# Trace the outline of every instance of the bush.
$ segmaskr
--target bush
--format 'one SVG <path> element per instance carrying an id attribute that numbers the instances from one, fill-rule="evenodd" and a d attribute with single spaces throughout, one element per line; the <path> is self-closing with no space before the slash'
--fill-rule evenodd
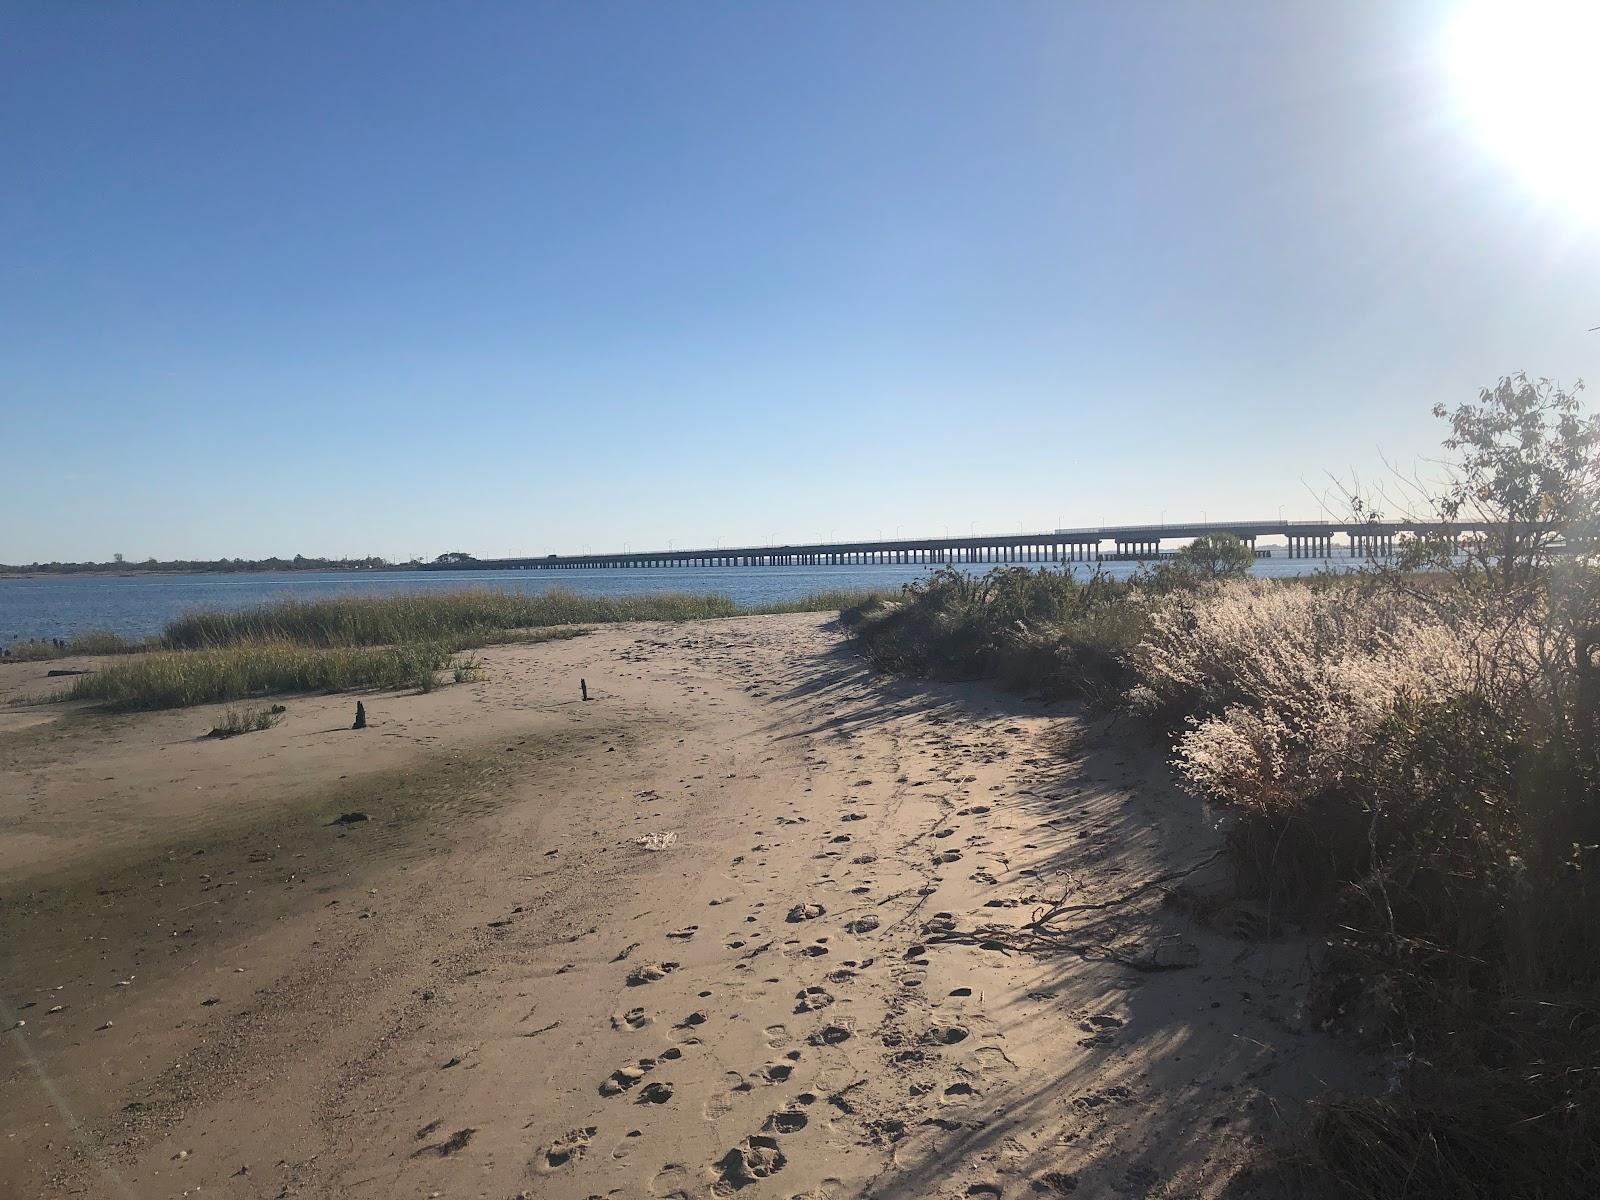
<path id="1" fill-rule="evenodd" d="M 1132 586 L 1097 574 L 1082 582 L 1066 571 L 1003 567 L 978 578 L 948 567 L 906 587 L 900 602 L 876 601 L 847 610 L 841 617 L 855 629 L 868 659 L 879 669 L 950 679 L 995 677 L 1008 686 L 1037 690 L 1053 696 L 1080 695 L 1103 699 L 1115 696 L 1128 681 L 1127 655 L 1143 632 L 1144 610 L 1133 598 Z"/>
<path id="2" fill-rule="evenodd" d="M 1249 574 L 1255 560 L 1254 550 L 1233 533 L 1217 532 L 1198 536 L 1172 559 L 1159 563 L 1145 574 L 1142 583 L 1157 593 L 1190 589 L 1209 581 L 1243 578 Z"/>
<path id="3" fill-rule="evenodd" d="M 1600 710 L 1600 578 L 1585 540 L 1600 509 L 1600 424 L 1579 414 L 1573 394 L 1517 377 L 1455 412 L 1447 447 L 1462 455 L 1439 507 L 1445 528 L 1407 549 L 1400 565 L 1340 584 L 1290 588 L 1238 583 L 1165 599 L 1137 656 L 1140 706 L 1162 718 L 1185 714 L 1177 764 L 1196 788 L 1231 815 L 1228 840 L 1242 886 L 1325 917 L 1317 1018 L 1387 1050 L 1398 1067 L 1388 1094 L 1325 1102 L 1293 1163 L 1297 1194 L 1384 1198 L 1527 1198 L 1600 1195 Z M 1494 537 L 1458 559 L 1450 523 L 1462 514 L 1495 521 Z M 1557 556 L 1563 533 L 1577 539 Z"/>
<path id="4" fill-rule="evenodd" d="M 1142 686 L 1133 698 L 1146 713 L 1170 720 L 1180 715 L 1187 726 L 1176 747 L 1179 767 L 1205 795 L 1225 805 L 1286 814 L 1312 796 L 1339 782 L 1401 698 L 1430 699 L 1456 695 L 1474 683 L 1471 638 L 1422 605 L 1397 595 L 1373 596 L 1352 588 L 1320 588 L 1263 581 L 1236 581 L 1167 597 L 1153 609 L 1145 636 L 1133 655 Z"/>

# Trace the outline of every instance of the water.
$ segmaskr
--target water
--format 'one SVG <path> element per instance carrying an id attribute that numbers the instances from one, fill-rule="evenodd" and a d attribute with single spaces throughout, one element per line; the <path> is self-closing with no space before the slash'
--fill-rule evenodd
<path id="1" fill-rule="evenodd" d="M 156 634 L 172 618 L 194 609 L 234 610 L 284 598 L 302 599 L 483 586 L 538 593 L 556 586 L 592 594 L 618 596 L 668 590 L 724 593 L 743 605 L 791 600 L 816 591 L 834 588 L 896 588 L 935 569 L 926 565 L 842 565 L 828 566 L 625 569 L 581 571 L 535 571 L 427 572 L 389 571 L 42 577 L 0 579 L 0 646 L 20 638 L 66 638 L 91 630 L 109 630 L 134 639 Z M 1257 560 L 1254 570 L 1263 577 L 1305 574 L 1324 566 L 1351 567 L 1358 561 L 1342 556 L 1329 561 L 1280 557 Z M 1108 573 L 1119 577 L 1132 573 L 1139 564 L 1120 562 L 1100 564 Z M 970 564 L 962 569 L 985 572 L 988 564 Z M 1093 564 L 1073 564 L 1078 573 L 1091 572 Z"/>

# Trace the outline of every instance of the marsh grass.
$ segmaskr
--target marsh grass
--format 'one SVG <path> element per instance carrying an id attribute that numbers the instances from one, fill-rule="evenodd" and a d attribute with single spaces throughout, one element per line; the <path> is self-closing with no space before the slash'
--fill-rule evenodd
<path id="1" fill-rule="evenodd" d="M 146 643 L 135 642 L 109 631 L 89 631 L 59 643 L 46 639 L 29 639 L 16 641 L 5 647 L 5 652 L 0 662 L 25 662 L 46 661 L 72 656 L 128 654 L 148 648 Z"/>
<path id="2" fill-rule="evenodd" d="M 757 606 L 742 606 L 722 594 L 665 592 L 630 596 L 597 596 L 560 588 L 534 594 L 491 588 L 470 588 L 441 592 L 413 592 L 378 596 L 338 597 L 312 601 L 286 600 L 234 612 L 194 611 L 168 624 L 160 640 L 166 650 L 208 649 L 250 642 L 284 642 L 313 647 L 379 646 L 416 641 L 452 642 L 461 647 L 505 641 L 524 641 L 517 631 L 636 621 L 681 621 L 741 616 L 837 610 L 887 593 L 846 589 L 822 591 L 798 599 Z"/>
<path id="3" fill-rule="evenodd" d="M 420 641 L 497 640 L 510 631 L 640 620 L 685 620 L 738 615 L 741 610 L 725 595 L 666 593 L 628 597 L 592 596 L 560 588 L 535 595 L 490 588 L 473 588 L 443 592 L 421 592 L 312 600 L 286 600 L 233 612 L 192 612 L 166 625 L 160 643 L 173 650 L 208 649 L 253 642 L 286 642 L 309 647 L 352 647 L 390 645 Z"/>
<path id="4" fill-rule="evenodd" d="M 62 698 L 93 702 L 115 710 L 175 708 L 279 694 L 412 687 L 431 691 L 436 672 L 450 665 L 454 651 L 449 645 L 422 641 L 383 647 L 310 648 L 279 641 L 191 651 L 154 651 L 76 678 Z"/>
<path id="5" fill-rule="evenodd" d="M 772 605 L 744 607 L 716 594 L 663 593 L 629 597 L 592 596 L 561 589 L 534 595 L 484 588 L 443 592 L 279 602 L 237 612 L 195 612 L 170 623 L 156 648 L 78 679 L 62 697 L 121 710 L 170 708 L 280 694 L 411 687 L 422 693 L 436 689 L 445 670 L 456 683 L 480 679 L 484 663 L 475 657 L 455 661 L 454 654 L 493 644 L 527 644 L 584 636 L 596 624 L 647 620 L 672 621 L 829 610 L 877 602 L 885 593 L 836 589 Z M 95 635 L 72 642 L 78 653 L 110 653 L 139 648 L 113 635 Z"/>

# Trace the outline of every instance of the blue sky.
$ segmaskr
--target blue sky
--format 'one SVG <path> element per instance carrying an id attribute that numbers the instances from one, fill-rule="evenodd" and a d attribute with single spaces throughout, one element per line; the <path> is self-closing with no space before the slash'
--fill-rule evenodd
<path id="1" fill-rule="evenodd" d="M 1593 370 L 1600 333 L 1600 214 L 1533 186 L 1464 119 L 1441 54 L 1454 7 L 1416 3 L 405 3 L 13 3 L 0 26 L 0 560 L 288 554 L 536 553 L 1160 519 L 1315 513 L 1329 474 L 1377 476 L 1384 456 L 1408 465 L 1440 439 L 1428 410 L 1520 368 L 1570 381 Z"/>

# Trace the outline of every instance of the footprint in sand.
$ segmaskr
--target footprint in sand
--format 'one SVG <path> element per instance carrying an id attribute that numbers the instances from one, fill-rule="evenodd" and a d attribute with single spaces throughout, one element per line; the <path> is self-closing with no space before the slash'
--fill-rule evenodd
<path id="1" fill-rule="evenodd" d="M 857 935 L 869 933 L 879 928 L 880 924 L 879 918 L 871 914 L 850 920 L 845 926 L 846 931 Z"/>
<path id="2" fill-rule="evenodd" d="M 681 964 L 674 962 L 642 963 L 627 974 L 625 981 L 628 987 L 639 986 L 660 980 L 677 969 Z"/>
<path id="3" fill-rule="evenodd" d="M 669 1082 L 657 1081 L 644 1086 L 634 1103 L 643 1104 L 662 1104 L 671 1099 L 674 1093 L 673 1087 Z"/>
<path id="4" fill-rule="evenodd" d="M 540 1164 L 544 1170 L 554 1170 L 584 1156 L 592 1139 L 597 1131 L 597 1127 L 590 1126 L 569 1131 L 546 1147 L 542 1154 Z"/>
<path id="5" fill-rule="evenodd" d="M 611 1152 L 611 1157 L 617 1161 L 625 1160 L 636 1150 L 642 1140 L 642 1130 L 630 1130 Z"/>
<path id="6" fill-rule="evenodd" d="M 623 1013 L 614 1013 L 610 1019 L 613 1030 L 631 1029 L 637 1030 L 651 1023 L 653 1019 L 641 1008 L 635 1008 Z"/>
<path id="7" fill-rule="evenodd" d="M 946 1105 L 954 1105 L 970 1103 L 978 1094 L 977 1090 L 971 1084 L 964 1081 L 959 1081 L 944 1088 L 941 1096 L 940 1103 Z"/>
<path id="8" fill-rule="evenodd" d="M 726 1090 L 710 1097 L 702 1104 L 702 1112 L 705 1119 L 713 1121 L 718 1120 L 730 1113 L 735 1105 L 735 1096 L 752 1091 L 753 1085 L 738 1072 L 728 1071 L 724 1077 Z"/>
<path id="9" fill-rule="evenodd" d="M 730 1150 L 712 1166 L 712 1170 L 721 1191 L 737 1190 L 774 1175 L 784 1167 L 787 1161 L 775 1137 L 763 1134 L 756 1134 L 745 1138 L 739 1145 Z"/>
<path id="10" fill-rule="evenodd" d="M 971 1060 L 981 1074 L 1014 1073 L 1019 1069 L 1000 1046 L 979 1046 L 971 1052 Z"/>
<path id="11" fill-rule="evenodd" d="M 759 1076 L 769 1084 L 783 1083 L 789 1079 L 793 1071 L 793 1064 L 789 1062 L 777 1062 L 768 1064 L 759 1071 Z M 799 1052 L 791 1052 L 796 1055 Z"/>
<path id="12" fill-rule="evenodd" d="M 762 1127 L 763 1132 L 782 1134 L 794 1133 L 805 1127 L 809 1119 L 804 1112 L 792 1109 L 773 1113 L 767 1118 Z"/>
<path id="13" fill-rule="evenodd" d="M 766 1027 L 764 1032 L 769 1048 L 777 1049 L 788 1044 L 791 1040 L 787 1027 L 782 1024 L 774 1024 Z"/>
<path id="14" fill-rule="evenodd" d="M 683 928 L 667 932 L 666 937 L 681 940 L 687 940 L 692 938 L 698 930 L 698 925 L 690 925 Z"/>
<path id="15" fill-rule="evenodd" d="M 796 905 L 789 910 L 786 919 L 789 923 L 797 923 L 812 920 L 825 915 L 826 911 L 824 905 L 813 903 L 805 903 Z"/>
<path id="16" fill-rule="evenodd" d="M 833 1045 L 840 1044 L 850 1039 L 853 1035 L 852 1030 L 845 1025 L 830 1023 L 811 1033 L 807 1038 L 808 1043 L 814 1046 Z"/>
<path id="17" fill-rule="evenodd" d="M 600 1095 L 608 1097 L 618 1095 L 636 1086 L 656 1064 L 654 1059 L 644 1058 L 637 1061 L 637 1065 L 624 1066 L 613 1071 L 599 1087 Z"/>
<path id="18" fill-rule="evenodd" d="M 833 1004 L 835 999 L 831 993 L 818 986 L 808 986 L 796 993 L 797 1004 L 795 1011 L 801 1013 L 819 1011 Z"/>
<path id="19" fill-rule="evenodd" d="M 680 1164 L 670 1163 L 663 1166 L 651 1180 L 650 1188 L 653 1195 L 662 1199 L 689 1195 L 690 1174 L 688 1168 Z"/>

